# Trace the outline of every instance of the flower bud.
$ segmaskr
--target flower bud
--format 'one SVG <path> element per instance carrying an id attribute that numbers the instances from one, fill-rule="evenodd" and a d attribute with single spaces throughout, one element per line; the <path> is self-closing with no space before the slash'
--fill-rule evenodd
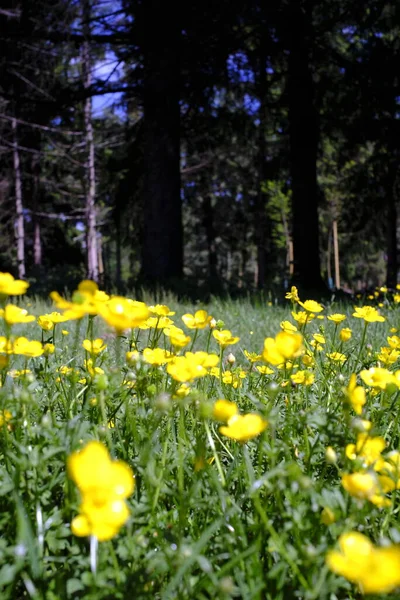
<path id="1" fill-rule="evenodd" d="M 330 446 L 328 446 L 325 451 L 325 459 L 328 464 L 336 464 L 337 462 L 337 455 L 334 449 Z"/>
<path id="2" fill-rule="evenodd" d="M 233 353 L 229 353 L 229 355 L 227 357 L 227 362 L 231 365 L 233 365 L 236 361 L 236 359 Z"/>
<path id="3" fill-rule="evenodd" d="M 326 507 L 322 510 L 320 519 L 323 524 L 325 525 L 329 525 L 333 524 L 336 520 L 335 514 L 334 513 L 329 507 Z"/>

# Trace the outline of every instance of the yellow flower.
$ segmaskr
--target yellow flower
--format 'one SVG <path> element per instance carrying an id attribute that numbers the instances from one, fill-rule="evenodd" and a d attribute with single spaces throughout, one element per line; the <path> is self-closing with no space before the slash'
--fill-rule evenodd
<path id="1" fill-rule="evenodd" d="M 372 473 L 365 473 L 357 472 L 350 474 L 344 474 L 342 477 L 342 484 L 345 490 L 351 495 L 360 499 L 369 499 L 380 491 L 377 477 Z"/>
<path id="2" fill-rule="evenodd" d="M 174 398 L 178 398 L 180 399 L 185 397 L 188 396 L 191 390 L 190 386 L 187 384 L 183 383 L 177 388 L 173 396 Z"/>
<path id="3" fill-rule="evenodd" d="M 143 352 L 143 360 L 147 363 L 156 366 L 160 366 L 165 364 L 171 360 L 174 355 L 167 351 L 161 348 L 149 349 L 151 348 L 145 348 Z"/>
<path id="4" fill-rule="evenodd" d="M 252 364 L 262 359 L 261 355 L 258 354 L 253 352 L 253 353 L 246 351 L 248 350 L 243 350 L 244 355 L 251 364 L 252 362 Z"/>
<path id="5" fill-rule="evenodd" d="M 274 373 L 274 370 L 267 366 L 263 365 L 261 366 L 256 366 L 257 371 L 261 374 L 264 375 L 269 375 Z"/>
<path id="6" fill-rule="evenodd" d="M 289 321 L 285 320 L 286 321 L 282 321 L 280 324 L 281 329 L 286 332 L 291 333 L 297 332 L 297 327 L 294 325 Z"/>
<path id="7" fill-rule="evenodd" d="M 339 362 L 342 364 L 347 360 L 346 354 L 345 356 L 344 354 L 337 352 L 334 352 L 326 354 L 327 358 L 331 359 L 332 361 Z"/>
<path id="8" fill-rule="evenodd" d="M 304 302 L 298 301 L 299 305 L 303 307 L 307 312 L 312 313 L 318 313 L 324 310 L 323 306 L 317 302 L 313 300 L 307 300 Z"/>
<path id="9" fill-rule="evenodd" d="M 13 346 L 13 354 L 22 355 L 28 357 L 38 357 L 42 355 L 44 351 L 42 344 L 38 341 L 31 341 L 24 337 L 19 337 L 14 340 Z"/>
<path id="10" fill-rule="evenodd" d="M 50 296 L 53 300 L 58 308 L 64 311 L 64 317 L 71 320 L 80 319 L 86 315 L 97 315 L 101 306 L 109 300 L 109 296 L 104 292 L 98 289 L 98 285 L 94 282 L 89 280 L 84 280 L 78 285 L 78 289 L 73 293 L 71 301 L 67 301 L 57 292 L 51 292 Z"/>
<path id="11" fill-rule="evenodd" d="M 381 347 L 381 351 L 377 355 L 378 360 L 385 365 L 390 366 L 388 365 L 393 365 L 398 359 L 400 355 L 400 351 L 390 347 Z"/>
<path id="12" fill-rule="evenodd" d="M 203 310 L 197 310 L 194 315 L 187 313 L 182 316 L 182 320 L 187 327 L 191 329 L 202 329 L 206 327 L 212 321 L 212 316 L 208 315 L 207 311 Z"/>
<path id="13" fill-rule="evenodd" d="M 175 312 L 170 310 L 168 306 L 164 305 L 157 304 L 157 305 L 148 307 L 150 312 L 155 315 L 158 316 L 171 316 L 175 315 Z"/>
<path id="14" fill-rule="evenodd" d="M 305 311 L 294 312 L 294 311 L 291 313 L 293 317 L 300 326 L 302 326 L 311 321 L 316 317 L 313 313 L 309 313 Z"/>
<path id="15" fill-rule="evenodd" d="M 342 342 L 346 342 L 350 340 L 352 336 L 352 330 L 349 328 L 342 328 L 339 333 L 339 337 Z"/>
<path id="16" fill-rule="evenodd" d="M 175 348 L 182 348 L 186 346 L 191 340 L 190 336 L 186 335 L 183 330 L 173 325 L 164 329 L 164 334 L 168 336 L 171 343 Z"/>
<path id="17" fill-rule="evenodd" d="M 173 325 L 173 321 L 165 316 L 157 316 L 159 317 L 152 316 L 147 319 L 142 323 L 138 325 L 139 329 L 143 330 L 154 329 L 161 330 Z"/>
<path id="18" fill-rule="evenodd" d="M 145 303 L 131 300 L 123 297 L 115 296 L 105 303 L 99 305 L 99 315 L 105 320 L 107 324 L 113 327 L 120 333 L 127 329 L 131 329 L 143 324 L 149 317 L 149 310 Z"/>
<path id="19" fill-rule="evenodd" d="M 11 274 L 7 273 L 0 273 L 0 295 L 22 295 L 26 293 L 29 283 L 25 281 L 21 280 L 16 280 Z"/>
<path id="20" fill-rule="evenodd" d="M 4 410 L 0 412 L 0 427 L 4 427 L 2 426 L 6 424 L 12 419 L 12 414 L 11 412 L 7 410 Z"/>
<path id="21" fill-rule="evenodd" d="M 78 536 L 95 536 L 100 541 L 108 540 L 115 536 L 129 517 L 129 510 L 124 500 L 134 492 L 134 476 L 129 466 L 121 461 L 112 461 L 107 450 L 100 442 L 92 441 L 87 444 L 83 450 L 73 453 L 68 459 L 67 466 L 69 475 L 76 484 L 81 494 L 82 500 L 79 510 L 80 514 L 71 522 L 72 532 Z"/>
<path id="22" fill-rule="evenodd" d="M 322 334 L 318 333 L 314 333 L 313 336 L 314 340 L 320 344 L 324 344 L 326 343 L 326 339 L 325 338 Z"/>
<path id="23" fill-rule="evenodd" d="M 0 311 L 0 315 L 5 321 L 9 325 L 32 322 L 36 318 L 32 315 L 28 315 L 28 311 L 17 306 L 12 304 L 7 304 L 5 308 Z"/>
<path id="24" fill-rule="evenodd" d="M 173 379 L 182 383 L 189 382 L 196 378 L 204 376 L 208 374 L 208 369 L 216 366 L 219 361 L 219 357 L 215 354 L 208 354 L 205 352 L 188 352 L 183 356 L 178 356 L 173 358 L 167 365 L 167 371 Z"/>
<path id="25" fill-rule="evenodd" d="M 361 386 L 357 386 L 357 376 L 354 374 L 352 374 L 346 392 L 352 406 L 355 412 L 359 415 L 362 413 L 362 409 L 366 402 L 366 397 L 364 388 Z"/>
<path id="26" fill-rule="evenodd" d="M 331 550 L 326 557 L 326 562 L 329 568 L 334 572 L 357 584 L 362 592 L 366 594 L 372 594 L 389 593 L 400 585 L 400 547 L 395 545 L 384 547 L 375 547 L 366 536 L 357 532 L 349 532 L 341 535 L 339 539 L 339 551 Z"/>
<path id="27" fill-rule="evenodd" d="M 400 294 L 394 294 L 393 296 L 393 300 L 395 303 L 396 304 L 400 303 Z"/>
<path id="28" fill-rule="evenodd" d="M 388 337 L 387 336 L 387 341 L 390 347 L 396 349 L 400 347 L 400 337 L 399 337 L 396 335 Z"/>
<path id="29" fill-rule="evenodd" d="M 50 343 L 47 343 L 43 345 L 43 352 L 45 356 L 48 356 L 55 353 L 55 348 L 54 344 Z"/>
<path id="30" fill-rule="evenodd" d="M 100 338 L 98 338 L 92 341 L 88 339 L 85 339 L 82 343 L 82 347 L 89 353 L 93 355 L 97 355 L 103 351 L 107 348 L 107 346 L 104 341 Z"/>
<path id="31" fill-rule="evenodd" d="M 355 312 L 353 314 L 354 317 L 363 319 L 364 321 L 369 323 L 376 322 L 384 322 L 385 318 L 379 314 L 379 312 L 374 307 L 368 306 L 362 307 L 354 307 Z"/>
<path id="32" fill-rule="evenodd" d="M 238 409 L 236 404 L 225 399 L 221 399 L 214 402 L 213 413 L 213 418 L 219 421 L 227 422 L 234 416 L 238 414 Z"/>
<path id="33" fill-rule="evenodd" d="M 285 298 L 290 300 L 293 302 L 299 302 L 299 298 L 298 291 L 296 286 L 292 286 L 290 292 L 287 292 L 285 296 Z"/>
<path id="34" fill-rule="evenodd" d="M 337 325 L 344 321 L 346 318 L 346 316 L 342 314 L 338 313 L 337 313 L 327 316 L 327 319 L 333 322 Z"/>
<path id="35" fill-rule="evenodd" d="M 53 328 L 55 324 L 67 321 L 67 317 L 58 312 L 54 311 L 50 313 L 38 316 L 37 323 L 43 330 L 48 331 Z"/>
<path id="36" fill-rule="evenodd" d="M 303 355 L 301 359 L 303 363 L 306 367 L 311 367 L 314 365 L 315 361 L 314 357 L 311 355 L 307 353 Z"/>
<path id="37" fill-rule="evenodd" d="M 281 365 L 287 360 L 300 356 L 303 351 L 303 336 L 299 333 L 290 333 L 282 331 L 276 335 L 275 339 L 271 338 L 266 338 L 264 342 L 264 350 L 262 356 L 263 360 L 273 365 Z"/>
<path id="38" fill-rule="evenodd" d="M 236 344 L 240 339 L 241 338 L 232 336 L 232 333 L 228 330 L 213 330 L 212 334 L 213 336 L 216 340 L 219 345 L 223 348 L 227 347 L 227 346 Z"/>
<path id="39" fill-rule="evenodd" d="M 396 379 L 394 375 L 386 369 L 376 367 L 372 367 L 368 370 L 364 370 L 360 372 L 360 376 L 366 385 L 383 390 L 385 390 L 388 384 L 392 383 L 396 383 Z"/>
<path id="40" fill-rule="evenodd" d="M 308 386 L 312 384 L 314 382 L 315 378 L 314 374 L 312 372 L 305 370 L 301 370 L 296 372 L 296 373 L 291 375 L 291 379 L 294 383 L 303 385 Z"/>
<path id="41" fill-rule="evenodd" d="M 366 433 L 361 433 L 357 436 L 357 440 L 356 444 L 348 444 L 345 451 L 348 458 L 352 460 L 361 459 L 364 467 L 368 467 L 373 466 L 375 470 L 380 470 L 384 462 L 381 456 L 381 452 L 386 448 L 386 441 L 381 437 L 371 437 Z"/>
<path id="42" fill-rule="evenodd" d="M 222 426 L 219 430 L 223 435 L 240 442 L 245 442 L 257 436 L 265 430 L 268 424 L 260 415 L 251 413 L 243 415 L 236 415 L 231 418 L 226 426 Z"/>

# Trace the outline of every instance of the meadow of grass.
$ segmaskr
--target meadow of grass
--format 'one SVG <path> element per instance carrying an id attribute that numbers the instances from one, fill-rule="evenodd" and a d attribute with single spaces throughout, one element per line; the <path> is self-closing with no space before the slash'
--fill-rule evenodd
<path id="1" fill-rule="evenodd" d="M 299 301 L 293 288 L 285 305 L 213 300 L 208 306 L 182 305 L 170 296 L 157 305 L 149 297 L 144 304 L 108 297 L 86 281 L 69 301 L 55 294 L 48 302 L 23 295 L 21 285 L 0 273 L 1 316 L 0 351 L 0 595 L 1 599 L 224 599 L 233 598 L 278 600 L 299 599 L 354 600 L 367 593 L 374 597 L 398 598 L 400 586 L 399 459 L 400 330 L 399 295 L 384 290 L 342 306 Z"/>

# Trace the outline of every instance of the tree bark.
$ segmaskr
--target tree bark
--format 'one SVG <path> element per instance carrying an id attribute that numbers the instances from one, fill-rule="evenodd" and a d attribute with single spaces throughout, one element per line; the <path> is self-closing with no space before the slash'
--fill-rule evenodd
<path id="1" fill-rule="evenodd" d="M 267 50 L 267 45 L 265 28 L 261 26 L 259 47 L 257 61 L 258 80 L 257 93 L 260 104 L 259 113 L 258 136 L 258 189 L 255 214 L 255 225 L 257 256 L 257 289 L 261 290 L 265 287 L 267 278 L 267 269 L 268 257 L 270 253 L 270 232 L 269 221 L 267 211 L 267 195 L 264 187 L 268 178 L 268 166 L 266 158 L 267 148 L 266 141 L 267 111 L 267 102 L 268 84 L 266 74 L 266 67 L 268 55 Z"/>
<path id="2" fill-rule="evenodd" d="M 147 0 L 144 4 L 144 126 L 144 221 L 142 255 L 142 275 L 144 280 L 151 284 L 168 284 L 181 277 L 183 272 L 183 244 L 182 213 L 180 191 L 180 100 L 179 85 L 180 77 L 179 54 L 180 37 L 179 14 L 165 0 Z"/>
<path id="3" fill-rule="evenodd" d="M 17 254 L 18 276 L 20 279 L 24 279 L 26 275 L 25 258 L 25 234 L 23 208 L 22 183 L 20 161 L 18 146 L 17 127 L 16 119 L 12 119 L 13 143 L 13 163 L 14 171 L 15 193 L 16 221 L 16 236 Z"/>
<path id="4" fill-rule="evenodd" d="M 85 139 L 87 152 L 86 167 L 87 176 L 86 181 L 86 233 L 87 255 L 87 274 L 88 278 L 98 282 L 99 278 L 98 255 L 96 233 L 96 208 L 95 204 L 96 194 L 95 149 L 92 116 L 92 99 L 89 95 L 85 100 L 84 105 L 84 119 Z M 83 5 L 83 12 L 84 32 L 87 38 L 82 45 L 82 67 L 83 83 L 85 90 L 89 89 L 92 83 L 91 66 L 91 56 L 90 45 L 88 39 L 90 35 L 90 26 L 89 24 L 91 11 L 90 0 L 84 0 Z"/>
<path id="5" fill-rule="evenodd" d="M 294 281 L 303 291 L 322 292 L 326 289 L 320 274 L 318 205 L 317 170 L 318 136 L 318 114 L 315 104 L 315 92 L 311 65 L 312 31 L 306 16 L 297 0 L 292 2 L 290 49 L 288 65 L 290 164 L 292 195 L 293 220 Z"/>

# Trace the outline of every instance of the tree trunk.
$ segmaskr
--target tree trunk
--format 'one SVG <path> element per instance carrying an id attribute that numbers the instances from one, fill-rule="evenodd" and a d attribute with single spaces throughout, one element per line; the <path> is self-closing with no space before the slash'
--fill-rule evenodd
<path id="1" fill-rule="evenodd" d="M 206 234 L 207 247 L 208 253 L 208 275 L 210 292 L 215 293 L 219 291 L 218 261 L 215 238 L 216 237 L 214 224 L 213 211 L 210 194 L 206 192 L 204 197 L 203 206 L 203 222 Z M 207 182 L 203 181 L 203 186 L 205 186 Z"/>
<path id="2" fill-rule="evenodd" d="M 99 278 L 98 255 L 96 233 L 96 209 L 95 205 L 96 191 L 95 152 L 92 116 L 92 99 L 89 95 L 84 102 L 84 119 L 85 139 L 87 152 L 86 167 L 86 233 L 87 255 L 87 274 L 88 278 L 98 282 Z M 91 67 L 91 55 L 90 46 L 88 41 L 84 41 L 82 45 L 82 64 L 83 84 L 85 89 L 90 88 L 92 82 Z M 90 27 L 89 22 L 91 13 L 90 0 L 84 0 L 83 5 L 84 36 L 90 36 Z"/>
<path id="3" fill-rule="evenodd" d="M 26 275 L 25 260 L 25 236 L 24 223 L 21 173 L 19 152 L 18 148 L 17 127 L 18 126 L 15 117 L 12 121 L 13 141 L 13 162 L 14 170 L 15 192 L 16 222 L 16 235 L 17 253 L 18 275 L 19 279 L 24 279 Z"/>
<path id="4" fill-rule="evenodd" d="M 179 83 L 180 77 L 179 54 L 180 32 L 179 15 L 165 0 L 147 0 L 144 4 L 144 141 L 144 222 L 142 256 L 142 273 L 144 280 L 151 284 L 166 284 L 181 277 L 183 272 L 183 244 L 182 213 L 180 191 L 180 103 Z"/>
<path id="5" fill-rule="evenodd" d="M 393 174 L 391 178 L 391 184 L 388 185 L 387 200 L 387 220 L 386 239 L 387 253 L 386 276 L 386 284 L 388 288 L 395 289 L 397 282 L 398 267 L 397 250 L 397 201 L 396 170 L 397 164 L 395 167 L 391 169 Z"/>
<path id="6" fill-rule="evenodd" d="M 308 25 L 307 17 L 298 2 L 292 2 L 290 49 L 288 65 L 290 164 L 292 195 L 293 219 L 294 282 L 303 290 L 310 293 L 326 291 L 320 273 L 318 205 L 317 170 L 318 136 L 318 114 L 315 104 L 313 76 L 311 66 L 312 31 L 307 31 Z"/>
<path id="7" fill-rule="evenodd" d="M 257 289 L 261 290 L 266 286 L 268 256 L 270 253 L 270 231 L 269 222 L 267 214 L 267 195 L 264 187 L 268 178 L 268 166 L 266 158 L 267 149 L 266 144 L 267 108 L 267 99 L 268 85 L 266 73 L 266 67 L 268 55 L 267 49 L 266 37 L 263 26 L 260 35 L 260 44 L 257 63 L 258 79 L 258 89 L 257 93 L 260 104 L 259 113 L 258 138 L 258 189 L 255 214 L 255 225 L 257 256 Z"/>

